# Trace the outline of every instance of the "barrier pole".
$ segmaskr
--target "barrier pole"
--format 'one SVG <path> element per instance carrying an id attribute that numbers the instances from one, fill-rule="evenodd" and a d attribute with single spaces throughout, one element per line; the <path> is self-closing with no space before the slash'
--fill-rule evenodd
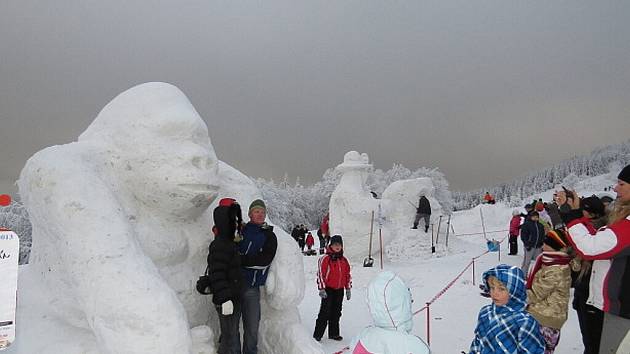
<path id="1" fill-rule="evenodd" d="M 380 250 L 380 267 L 382 271 L 383 269 L 383 247 L 382 232 L 380 226 L 379 228 L 379 232 Z"/>
<path id="2" fill-rule="evenodd" d="M 501 260 L 501 242 L 499 242 L 498 247 L 498 261 L 500 264 Z"/>
<path id="3" fill-rule="evenodd" d="M 434 225 L 432 222 L 431 227 L 431 249 L 432 253 L 435 253 L 434 237 L 434 230 L 433 225 Z"/>
<path id="4" fill-rule="evenodd" d="M 481 206 L 479 210 L 480 211 L 481 221 L 483 233 L 484 239 L 488 240 L 487 237 L 485 227 L 484 219 L 483 214 Z"/>
<path id="5" fill-rule="evenodd" d="M 439 237 L 441 225 L 442 215 L 440 215 L 439 218 L 438 226 L 437 231 L 436 242 L 435 240 L 436 246 L 439 242 Z"/>
<path id="6" fill-rule="evenodd" d="M 450 233 L 451 223 L 451 215 L 449 215 L 448 218 L 447 222 L 447 226 L 446 239 L 445 246 L 448 247 L 449 231 Z"/>
<path id="7" fill-rule="evenodd" d="M 473 286 L 476 285 L 475 282 L 475 258 L 472 258 L 472 280 Z"/>
<path id="8" fill-rule="evenodd" d="M 426 319 L 427 323 L 427 343 L 430 347 L 431 340 L 430 339 L 430 303 L 428 302 L 426 303 L 427 313 Z"/>

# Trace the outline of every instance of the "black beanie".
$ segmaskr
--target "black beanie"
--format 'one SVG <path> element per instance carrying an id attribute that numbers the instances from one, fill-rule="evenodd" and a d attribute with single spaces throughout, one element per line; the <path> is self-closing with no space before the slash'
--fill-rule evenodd
<path id="1" fill-rule="evenodd" d="M 242 222 L 242 218 L 240 205 L 234 201 L 228 205 L 224 203 L 220 203 L 220 205 L 215 208 L 213 212 L 214 226 L 213 230 L 216 236 L 221 236 L 233 239 L 237 230 Z"/>
<path id="2" fill-rule="evenodd" d="M 622 169 L 617 178 L 627 183 L 630 183 L 630 165 L 627 165 Z"/>
<path id="3" fill-rule="evenodd" d="M 339 235 L 335 235 L 330 238 L 330 243 L 328 244 L 332 245 L 336 243 L 337 243 L 343 246 L 343 241 L 341 236 Z"/>

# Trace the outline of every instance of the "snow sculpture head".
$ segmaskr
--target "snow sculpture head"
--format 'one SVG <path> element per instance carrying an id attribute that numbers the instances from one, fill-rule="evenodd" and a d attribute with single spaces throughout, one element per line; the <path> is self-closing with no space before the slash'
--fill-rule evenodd
<path id="1" fill-rule="evenodd" d="M 44 149 L 29 159 L 18 181 L 20 192 L 33 222 L 33 251 L 31 264 L 24 278 L 23 294 L 46 294 L 40 299 L 30 299 L 34 314 L 21 321 L 23 338 L 33 338 L 33 333 L 54 333 L 55 343 L 18 342 L 18 352 L 61 353 L 214 353 L 213 331 L 204 325 L 212 313 L 208 297 L 196 293 L 194 283 L 206 266 L 211 222 L 210 207 L 218 195 L 235 197 L 243 204 L 260 197 L 253 183 L 245 176 L 217 159 L 209 139 L 207 127 L 183 93 L 171 84 L 150 83 L 137 86 L 121 94 L 109 103 L 76 142 Z M 278 324 L 269 316 L 278 311 L 294 316 L 303 295 L 303 277 L 286 275 L 304 266 L 288 236 L 278 235 L 278 252 L 267 281 L 271 284 L 264 299 L 265 308 L 261 332 L 273 337 L 274 331 L 293 334 L 284 347 L 290 353 L 292 340 L 308 343 L 308 334 L 300 328 L 298 315 Z"/>
<path id="2" fill-rule="evenodd" d="M 183 93 L 173 86 L 160 83 L 151 83 L 136 87 L 123 93 L 107 105 L 84 133 L 80 135 L 78 142 L 105 148 L 106 159 L 113 162 L 111 167 L 117 167 L 118 176 L 126 193 L 133 193 L 136 202 L 144 207 L 156 210 L 168 210 L 169 214 L 184 218 L 198 216 L 216 196 L 218 162 L 210 141 L 206 125 Z"/>

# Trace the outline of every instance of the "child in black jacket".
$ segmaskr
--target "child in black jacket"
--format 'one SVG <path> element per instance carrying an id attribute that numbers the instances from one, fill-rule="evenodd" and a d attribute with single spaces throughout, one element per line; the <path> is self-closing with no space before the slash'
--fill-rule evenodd
<path id="1" fill-rule="evenodd" d="M 215 225 L 213 229 L 215 236 L 209 247 L 208 262 L 208 272 L 210 280 L 210 286 L 213 296 L 212 301 L 218 313 L 221 333 L 218 354 L 240 353 L 240 336 L 239 329 L 240 307 L 239 295 L 241 286 L 241 267 L 240 256 L 235 238 L 241 227 L 242 221 L 240 206 L 234 199 L 226 198 L 220 201 L 219 206 L 214 209 L 213 216 Z"/>

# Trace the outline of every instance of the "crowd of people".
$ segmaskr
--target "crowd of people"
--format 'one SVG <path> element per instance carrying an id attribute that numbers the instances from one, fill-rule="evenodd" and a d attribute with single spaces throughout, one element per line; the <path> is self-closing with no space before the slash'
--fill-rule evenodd
<path id="1" fill-rule="evenodd" d="M 317 230 L 317 234 L 319 241 L 319 250 L 315 250 L 315 240 L 313 235 L 303 223 L 299 225 L 295 225 L 291 233 L 292 238 L 296 241 L 300 250 L 304 255 L 308 255 L 310 256 L 315 255 L 319 252 L 320 256 L 324 254 L 325 248 L 328 243 L 330 238 L 326 228 L 326 233 L 323 232 L 321 227 Z"/>
<path id="2" fill-rule="evenodd" d="M 574 190 L 558 190 L 548 204 L 539 199 L 525 206 L 526 213 L 515 210 L 510 221 L 510 255 L 518 255 L 518 237 L 525 248 L 521 267 L 500 264 L 483 273 L 483 282 L 493 302 L 480 310 L 469 353 L 553 353 L 559 343 L 562 327 L 567 320 L 570 288 L 574 288 L 572 305 L 578 316 L 585 354 L 626 352 L 630 326 L 630 164 L 620 172 L 614 190 L 617 194 L 616 200 L 607 200 L 596 196 L 580 197 Z M 260 289 L 265 283 L 269 266 L 275 256 L 277 240 L 272 227 L 265 222 L 266 206 L 262 200 L 255 200 L 248 208 L 249 221 L 243 225 L 240 206 L 234 199 L 226 198 L 221 201 L 213 213 L 215 238 L 209 247 L 208 262 L 209 289 L 219 317 L 221 333 L 218 353 L 256 353 L 260 315 Z M 411 296 L 403 281 L 392 273 L 384 272 L 374 278 L 367 287 L 369 308 L 375 323 L 355 337 L 351 346 L 354 353 L 394 352 L 399 349 L 416 353 L 428 353 L 429 349 L 424 342 L 411 334 Z M 339 326 L 344 298 L 350 302 L 352 286 L 350 264 L 343 254 L 343 240 L 341 235 L 329 235 L 327 214 L 317 232 L 322 256 L 318 261 L 317 286 L 321 302 L 312 337 L 320 342 L 327 329 L 328 338 L 337 341 L 343 340 Z M 291 233 L 301 249 L 312 249 L 314 238 L 303 225 L 297 225 Z M 241 320 L 243 331 L 243 346 L 239 334 Z M 414 223 L 416 227 L 422 217 L 417 217 Z M 384 291 L 384 286 L 392 286 L 392 290 Z M 388 303 L 397 305 L 387 309 Z"/>
<path id="3" fill-rule="evenodd" d="M 525 206 L 526 215 L 514 210 L 509 229 L 510 256 L 518 254 L 517 238 L 519 234 L 525 250 L 521 268 L 500 265 L 484 273 L 483 278 L 493 303 L 481 309 L 470 353 L 495 353 L 500 349 L 507 353 L 553 353 L 559 342 L 561 329 L 567 319 L 570 288 L 574 287 L 573 306 L 578 318 L 585 354 L 608 353 L 630 353 L 630 222 L 630 165 L 621 170 L 614 188 L 618 198 L 590 196 L 580 198 L 574 190 L 563 189 L 555 192 L 553 201 L 546 203 L 539 199 Z M 535 259 L 534 267 L 530 269 L 531 259 Z"/>

